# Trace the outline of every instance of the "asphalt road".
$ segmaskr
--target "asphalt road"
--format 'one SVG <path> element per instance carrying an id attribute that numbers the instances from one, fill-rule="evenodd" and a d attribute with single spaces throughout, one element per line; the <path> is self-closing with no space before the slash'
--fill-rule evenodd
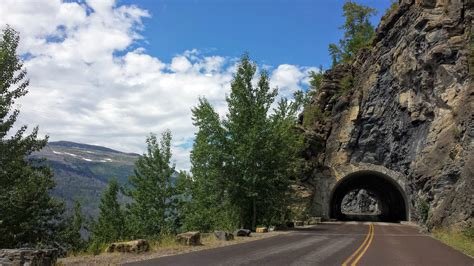
<path id="1" fill-rule="evenodd" d="M 143 266 L 148 265 L 224 265 L 228 266 L 233 265 L 431 265 L 463 265 L 474 266 L 474 259 L 465 255 L 426 235 L 419 233 L 417 229 L 413 227 L 399 224 L 360 222 L 347 222 L 343 223 L 324 223 L 311 228 L 298 229 L 291 233 L 255 241 L 223 247 L 127 264 Z"/>

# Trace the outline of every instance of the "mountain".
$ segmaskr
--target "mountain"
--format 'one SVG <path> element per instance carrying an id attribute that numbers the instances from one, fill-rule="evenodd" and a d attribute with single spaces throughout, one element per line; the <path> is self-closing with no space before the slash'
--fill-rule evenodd
<path id="1" fill-rule="evenodd" d="M 141 156 L 134 153 L 125 153 L 104 147 L 64 141 L 51 142 L 41 151 L 33 154 L 32 157 L 47 158 L 47 164 L 53 169 L 56 186 L 52 193 L 55 196 L 64 200 L 70 209 L 74 200 L 80 201 L 83 207 L 83 211 L 86 215 L 97 216 L 101 192 L 106 187 L 109 180 L 114 177 L 122 184 L 126 184 L 129 176 L 133 173 L 134 163 Z"/>

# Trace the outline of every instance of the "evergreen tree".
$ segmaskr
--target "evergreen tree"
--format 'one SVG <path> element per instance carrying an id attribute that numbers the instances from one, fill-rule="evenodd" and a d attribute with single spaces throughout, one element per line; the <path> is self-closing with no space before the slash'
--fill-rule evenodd
<path id="1" fill-rule="evenodd" d="M 100 211 L 97 223 L 93 224 L 92 229 L 92 243 L 108 243 L 123 239 L 126 235 L 125 226 L 125 220 L 124 213 L 118 201 L 118 195 L 120 187 L 116 179 L 112 179 L 109 183 L 106 189 L 102 192 L 101 201 L 99 207 Z"/>
<path id="2" fill-rule="evenodd" d="M 74 201 L 74 210 L 72 215 L 66 219 L 64 224 L 65 228 L 62 234 L 62 242 L 67 245 L 67 249 L 75 253 L 84 249 L 86 244 L 85 240 L 81 237 L 81 230 L 83 227 L 84 222 L 84 218 L 81 211 L 81 205 L 79 201 Z"/>
<path id="3" fill-rule="evenodd" d="M 160 234 L 172 233 L 176 230 L 174 218 L 175 218 L 174 189 L 172 178 L 175 172 L 175 167 L 171 163 L 171 132 L 167 131 L 162 134 L 162 138 L 159 142 L 155 134 L 151 134 L 147 139 L 147 153 L 138 159 L 135 165 L 134 175 L 129 177 L 130 187 L 125 190 L 126 195 L 132 198 L 133 202 L 128 205 L 127 212 L 128 228 L 132 237 L 159 237 Z"/>
<path id="4" fill-rule="evenodd" d="M 320 64 L 319 70 L 318 72 L 312 71 L 309 72 L 310 79 L 309 84 L 310 82 L 310 87 L 308 91 L 305 95 L 301 95 L 305 97 L 299 102 L 301 103 L 305 106 L 309 101 L 315 94 L 320 88 L 322 84 L 324 73 L 323 68 Z"/>
<path id="5" fill-rule="evenodd" d="M 343 26 L 341 27 L 344 31 L 344 37 L 340 41 L 339 46 L 335 44 L 329 44 L 329 51 L 332 57 L 333 65 L 335 65 L 341 61 L 344 62 L 350 62 L 361 48 L 369 46 L 375 34 L 374 28 L 369 19 L 371 16 L 376 14 L 376 10 L 356 3 L 348 0 L 343 7 L 344 16 L 346 20 Z"/>
<path id="6" fill-rule="evenodd" d="M 35 127 L 29 135 L 26 134 L 27 126 L 23 125 L 15 132 L 11 132 L 19 114 L 19 110 L 14 107 L 15 101 L 26 94 L 29 82 L 26 77 L 27 73 L 20 58 L 16 52 L 19 40 L 18 32 L 8 26 L 3 31 L 0 41 L 0 249 L 25 245 L 45 244 L 52 243 L 60 234 L 60 221 L 65 207 L 49 195 L 50 190 L 55 186 L 50 169 L 41 162 L 33 162 L 27 158 L 31 153 L 42 149 L 47 143 L 47 138 L 38 140 L 38 127 Z"/>

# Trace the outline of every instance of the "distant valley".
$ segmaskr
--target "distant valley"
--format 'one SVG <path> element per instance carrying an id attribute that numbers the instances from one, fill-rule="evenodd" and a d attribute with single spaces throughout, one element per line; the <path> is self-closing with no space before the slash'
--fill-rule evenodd
<path id="1" fill-rule="evenodd" d="M 77 143 L 64 141 L 51 142 L 41 151 L 33 154 L 32 157 L 47 158 L 47 164 L 53 169 L 56 186 L 52 193 L 55 196 L 65 201 L 69 208 L 75 199 L 81 202 L 84 214 L 96 217 L 98 213 L 101 192 L 106 187 L 109 180 L 115 177 L 121 184 L 126 184 L 129 176 L 133 173 L 134 163 L 141 155 L 133 153 L 125 153 L 104 147 Z"/>

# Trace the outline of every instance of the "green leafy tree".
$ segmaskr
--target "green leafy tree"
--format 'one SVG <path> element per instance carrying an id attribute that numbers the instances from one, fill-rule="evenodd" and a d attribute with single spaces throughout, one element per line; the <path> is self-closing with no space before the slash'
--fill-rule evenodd
<path id="1" fill-rule="evenodd" d="M 231 84 L 231 94 L 227 97 L 228 111 L 227 118 L 223 123 L 226 133 L 228 154 L 225 159 L 224 173 L 228 187 L 228 191 L 231 203 L 239 208 L 240 225 L 255 228 L 261 200 L 267 189 L 271 189 L 268 184 L 269 180 L 272 176 L 272 169 L 269 169 L 266 160 L 269 154 L 268 139 L 271 135 L 267 114 L 277 95 L 277 89 L 270 89 L 267 73 L 263 70 L 255 87 L 252 83 L 256 70 L 256 66 L 245 54 L 241 60 L 240 64 Z"/>
<path id="2" fill-rule="evenodd" d="M 26 94 L 29 82 L 26 77 L 27 73 L 20 58 L 16 52 L 19 41 L 19 35 L 14 29 L 7 27 L 3 30 L 0 42 L 0 248 L 10 248 L 24 245 L 49 244 L 53 243 L 60 234 L 62 215 L 64 211 L 64 205 L 50 196 L 49 192 L 55 185 L 49 168 L 40 161 L 33 161 L 28 159 L 30 154 L 43 148 L 47 143 L 47 137 L 43 139 L 38 139 L 38 127 L 34 128 L 30 134 L 26 134 L 27 126 L 23 125 L 16 131 L 12 130 L 20 111 L 14 107 L 15 101 Z"/>
<path id="3" fill-rule="evenodd" d="M 226 224 L 255 228 L 257 224 L 283 221 L 287 207 L 286 200 L 291 179 L 296 168 L 296 160 L 300 139 L 295 137 L 296 115 L 305 97 L 302 93 L 296 94 L 294 103 L 284 99 L 279 104 L 273 115 L 269 113 L 277 95 L 277 89 L 270 89 L 267 72 L 262 71 L 255 86 L 253 83 L 256 72 L 256 66 L 247 55 L 243 55 L 231 85 L 231 94 L 227 97 L 228 111 L 227 118 L 220 122 L 219 116 L 205 99 L 201 99 L 198 106 L 193 111 L 194 123 L 198 130 L 191 157 L 193 178 L 192 203 L 196 211 L 195 224 L 201 221 L 200 227 L 208 230 L 216 226 L 219 221 L 226 221 Z M 213 213 L 220 217 L 215 220 L 210 219 Z"/>
<path id="4" fill-rule="evenodd" d="M 340 62 L 351 62 L 354 57 L 361 48 L 368 47 L 373 39 L 375 32 L 373 25 L 370 23 L 369 19 L 371 16 L 376 14 L 376 10 L 372 8 L 361 5 L 351 1 L 347 1 L 343 7 L 345 22 L 341 29 L 344 29 L 344 37 L 340 40 L 339 45 L 335 44 L 329 44 L 329 52 L 332 58 L 333 66 Z"/>
<path id="5" fill-rule="evenodd" d="M 177 184 L 186 184 L 187 189 L 186 198 L 190 199 L 184 204 L 183 209 L 185 213 L 184 220 L 184 230 L 190 230 L 211 231 L 216 228 L 224 229 L 230 229 L 235 227 L 232 217 L 232 210 L 226 193 L 226 189 L 223 177 L 223 173 L 225 138 L 225 132 L 220 123 L 219 115 L 215 111 L 212 106 L 205 98 L 201 98 L 197 107 L 192 109 L 193 117 L 193 123 L 198 129 L 191 154 L 191 167 L 192 177 L 182 177 Z"/>
<path id="6" fill-rule="evenodd" d="M 173 199 L 175 193 L 172 178 L 175 173 L 175 167 L 171 163 L 171 132 L 167 131 L 162 134 L 161 140 L 157 139 L 156 135 L 152 134 L 147 138 L 147 153 L 140 157 L 135 164 L 134 175 L 129 177 L 130 188 L 125 189 L 125 194 L 133 200 L 127 207 L 127 223 L 129 232 L 132 237 L 158 237 L 162 234 L 172 233 L 176 230 L 174 221 L 176 209 Z"/>
<path id="7" fill-rule="evenodd" d="M 92 225 L 92 239 L 93 244 L 102 243 L 108 243 L 123 239 L 125 238 L 126 234 L 125 221 L 124 212 L 118 200 L 118 197 L 120 189 L 120 185 L 116 179 L 111 179 L 106 189 L 102 192 L 101 201 L 99 206 L 100 212 L 97 222 Z"/>

